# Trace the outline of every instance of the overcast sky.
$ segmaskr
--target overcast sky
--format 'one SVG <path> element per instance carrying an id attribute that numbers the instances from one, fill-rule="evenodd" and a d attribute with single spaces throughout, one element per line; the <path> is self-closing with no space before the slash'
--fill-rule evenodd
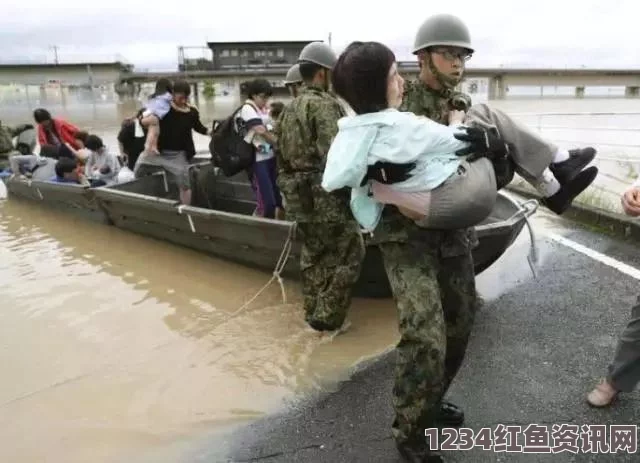
<path id="1" fill-rule="evenodd" d="M 629 0 L 535 0 L 528 2 L 497 0 L 462 0 L 447 2 L 416 0 L 395 1 L 383 0 L 375 4 L 371 1 L 324 0 L 311 9 L 303 7 L 304 2 L 283 0 L 197 1 L 192 0 L 136 2 L 132 0 L 110 0 L 107 6 L 88 7 L 89 3 L 70 0 L 28 0 L 28 7 L 20 7 L 18 2 L 3 2 L 0 18 L 0 62 L 54 62 L 53 45 L 57 46 L 60 62 L 114 60 L 118 54 L 140 69 L 176 70 L 178 46 L 205 46 L 207 41 L 312 40 L 326 40 L 331 31 L 333 45 L 339 50 L 353 40 L 378 40 L 392 47 L 400 60 L 413 60 L 410 50 L 419 25 L 433 13 L 450 13 L 459 16 L 469 26 L 476 52 L 468 67 L 494 66 L 640 68 L 640 50 L 637 27 L 640 2 Z M 201 51 L 191 50 L 188 56 L 202 56 Z"/>

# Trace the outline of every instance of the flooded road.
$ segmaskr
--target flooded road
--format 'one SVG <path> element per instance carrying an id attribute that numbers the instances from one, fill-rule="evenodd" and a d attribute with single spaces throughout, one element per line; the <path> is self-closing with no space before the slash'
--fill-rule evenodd
<path id="1" fill-rule="evenodd" d="M 397 337 L 395 310 L 390 300 L 356 300 L 350 316 L 353 328 L 333 339 L 315 333 L 304 325 L 297 285 L 286 281 L 287 304 L 282 304 L 281 290 L 275 282 L 258 299 L 234 317 L 229 318 L 268 281 L 271 276 L 108 226 L 70 219 L 67 215 L 14 201 L 0 203 L 0 294 L 3 309 L 0 313 L 0 363 L 4 380 L 0 385 L 0 461 L 112 461 L 176 445 L 180 440 L 193 441 L 219 427 L 254 419 L 279 407 L 286 401 L 322 387 L 329 387 L 363 357 L 374 355 L 393 345 Z M 163 452 L 165 461 L 176 461 L 177 455 Z"/>

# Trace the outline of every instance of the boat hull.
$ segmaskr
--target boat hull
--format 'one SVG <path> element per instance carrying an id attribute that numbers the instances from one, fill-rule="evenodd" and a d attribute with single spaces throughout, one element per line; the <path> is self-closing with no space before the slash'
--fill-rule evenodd
<path id="1" fill-rule="evenodd" d="M 16 197 L 77 214 L 139 234 L 168 242 L 255 268 L 273 271 L 282 254 L 287 241 L 291 240 L 290 254 L 282 271 L 283 276 L 297 279 L 299 275 L 300 240 L 296 237 L 294 223 L 251 216 L 255 206 L 252 190 L 244 173 L 229 179 L 214 172 L 210 165 L 193 169 L 194 190 L 193 195 L 193 206 L 181 206 L 177 200 L 177 189 L 169 184 L 164 174 L 157 174 L 110 187 L 91 188 L 74 185 L 12 179 L 6 181 L 10 197 Z M 476 275 L 492 265 L 516 239 L 525 223 L 525 218 L 535 212 L 535 208 L 523 207 L 501 193 L 492 215 L 476 228 L 480 244 L 473 252 Z M 354 290 L 354 296 L 379 298 L 390 297 L 391 293 L 381 254 L 377 246 L 368 245 L 362 272 Z"/>

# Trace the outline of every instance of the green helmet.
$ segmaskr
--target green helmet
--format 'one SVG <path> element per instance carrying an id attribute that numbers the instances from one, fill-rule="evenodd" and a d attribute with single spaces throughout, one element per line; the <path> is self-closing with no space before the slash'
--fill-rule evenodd
<path id="1" fill-rule="evenodd" d="M 302 49 L 298 58 L 298 63 L 303 62 L 311 62 L 331 70 L 336 64 L 338 57 L 332 48 L 323 42 L 311 42 Z"/>
<path id="2" fill-rule="evenodd" d="M 285 78 L 284 83 L 287 84 L 293 84 L 300 83 L 303 81 L 299 68 L 299 64 L 294 64 L 288 71 Z"/>
<path id="3" fill-rule="evenodd" d="M 446 46 L 459 47 L 467 49 L 472 53 L 474 52 L 472 45 L 469 31 L 465 24 L 457 17 L 449 14 L 440 14 L 429 17 L 419 28 L 415 39 L 413 52 L 414 54 L 426 48 L 436 46 Z"/>

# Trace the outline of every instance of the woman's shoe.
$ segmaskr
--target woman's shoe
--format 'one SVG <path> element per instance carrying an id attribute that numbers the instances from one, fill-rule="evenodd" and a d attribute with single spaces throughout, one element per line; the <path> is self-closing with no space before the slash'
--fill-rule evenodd
<path id="1" fill-rule="evenodd" d="M 609 406 L 616 397 L 619 391 L 616 390 L 607 380 L 603 379 L 587 396 L 587 401 L 591 406 L 596 407 L 602 407 Z"/>

